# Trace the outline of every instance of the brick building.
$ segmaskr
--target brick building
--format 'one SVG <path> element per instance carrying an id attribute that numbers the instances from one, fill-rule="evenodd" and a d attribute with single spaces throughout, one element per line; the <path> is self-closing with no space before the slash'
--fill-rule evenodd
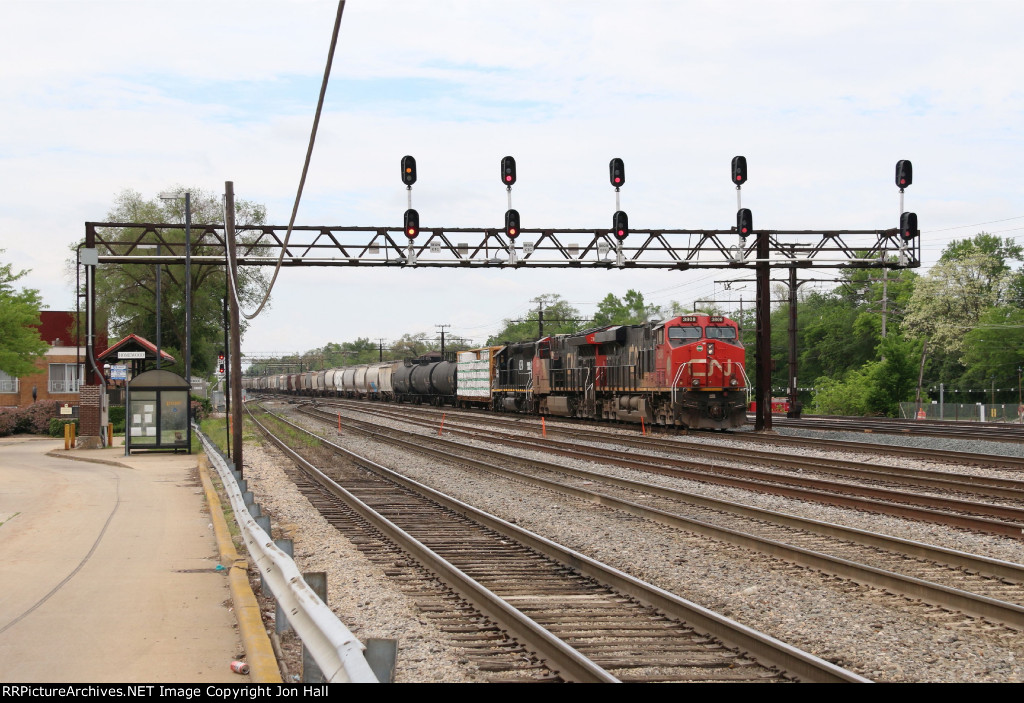
<path id="1" fill-rule="evenodd" d="M 41 338 L 50 345 L 43 358 L 35 362 L 39 373 L 18 379 L 0 371 L 0 407 L 25 406 L 37 401 L 48 400 L 69 404 L 74 407 L 79 406 L 79 389 L 85 379 L 85 362 L 86 347 L 76 338 L 75 331 L 74 311 L 41 311 L 39 329 Z M 98 334 L 95 343 L 95 348 L 101 351 L 107 347 L 107 338 L 105 334 Z"/>

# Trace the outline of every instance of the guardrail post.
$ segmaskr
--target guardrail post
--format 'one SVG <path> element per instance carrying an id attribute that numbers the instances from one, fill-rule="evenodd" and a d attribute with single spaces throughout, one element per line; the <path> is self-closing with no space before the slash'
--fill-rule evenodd
<path id="1" fill-rule="evenodd" d="M 286 614 L 275 595 L 275 632 L 279 634 L 286 632 L 290 629 Z M 294 542 L 290 539 L 279 539 L 273 542 L 278 547 L 291 558 L 294 558 Z M 267 592 L 273 592 L 269 588 Z"/>
<path id="2" fill-rule="evenodd" d="M 324 679 L 323 673 L 308 652 L 306 647 L 303 643 L 302 652 L 302 683 L 322 683 Z M 326 572 L 311 572 L 303 574 L 303 579 L 326 606 L 327 603 L 327 579 Z"/>
<path id="3" fill-rule="evenodd" d="M 380 683 L 394 683 L 395 665 L 396 667 L 398 639 L 370 638 L 365 643 L 366 647 L 365 656 L 367 662 Z"/>

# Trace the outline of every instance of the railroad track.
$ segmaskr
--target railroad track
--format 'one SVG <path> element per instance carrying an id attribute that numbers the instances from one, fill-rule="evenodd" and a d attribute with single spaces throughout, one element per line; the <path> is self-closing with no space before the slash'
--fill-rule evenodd
<path id="1" fill-rule="evenodd" d="M 773 427 L 779 427 L 910 435 L 915 436 L 942 437 L 958 439 L 979 439 L 1002 442 L 1019 442 L 1024 440 L 1024 426 L 1015 423 L 997 422 L 971 422 L 912 420 L 889 418 L 856 418 L 832 416 L 807 416 L 799 419 L 773 416 L 772 421 Z"/>
<path id="2" fill-rule="evenodd" d="M 450 461 L 455 461 L 629 512 L 651 520 L 701 534 L 913 598 L 1024 630 L 1024 566 L 785 514 L 583 470 L 512 456 L 506 452 L 459 445 L 447 440 L 421 436 L 409 441 L 404 431 L 381 428 L 348 417 L 345 427 L 371 433 L 374 438 L 396 444 L 409 451 L 427 452 Z M 313 414 L 333 424 L 334 416 L 302 405 L 299 411 Z M 574 477 L 571 482 L 555 477 L 560 474 Z M 487 457 L 483 462 L 472 458 L 473 454 Z M 448 428 L 453 432 L 474 436 L 469 432 Z"/>
<path id="3" fill-rule="evenodd" d="M 862 681 L 866 680 L 613 569 L 447 497 L 321 439 L 328 450 L 344 458 L 331 469 L 333 480 L 281 442 L 277 444 L 306 470 L 304 482 L 316 480 L 317 503 L 327 504 L 328 517 L 342 523 L 365 522 L 403 553 L 385 558 L 400 563 L 413 557 L 460 594 L 423 595 L 435 608 L 447 610 L 448 628 L 491 652 L 503 651 L 516 661 L 494 655 L 490 660 L 498 678 L 533 678 L 538 674 L 535 652 L 559 679 L 581 681 L 778 681 L 794 679 L 816 681 Z M 379 538 L 362 536 L 362 546 Z"/>
<path id="4" fill-rule="evenodd" d="M 656 456 L 639 456 L 634 452 L 579 445 L 559 445 L 555 440 L 524 436 L 521 424 L 517 434 L 490 433 L 489 440 L 531 449 L 619 465 L 635 469 L 828 504 L 894 515 L 1022 539 L 1024 535 L 1024 508 L 1021 503 L 1020 483 L 998 479 L 991 485 L 976 486 L 981 480 L 956 481 L 951 473 L 940 480 L 908 475 L 907 481 L 929 483 L 936 493 L 959 492 L 960 498 L 912 492 L 880 484 L 852 483 L 820 478 L 799 473 L 810 469 L 833 471 L 824 463 L 774 455 L 759 459 L 775 465 L 784 465 L 797 472 L 785 474 L 730 465 L 734 462 L 747 462 L 741 450 L 719 449 L 715 460 Z M 368 404 L 359 404 L 360 411 L 380 416 L 384 415 L 410 423 L 417 422 L 410 417 L 411 409 L 391 410 Z M 674 442 L 665 444 L 663 439 L 657 448 L 677 454 L 688 454 L 697 445 Z M 988 495 L 999 493 L 1005 504 L 980 502 L 977 498 L 979 490 Z M 601 432 L 599 442 L 634 443 L 639 440 L 621 440 Z M 488 416 L 474 415 L 476 423 L 503 424 L 508 420 L 491 420 Z M 594 439 L 594 433 L 571 430 L 572 437 Z M 893 477 L 862 466 L 862 472 L 873 473 L 876 479 Z M 649 449 L 654 445 L 641 441 L 637 446 Z M 430 421 L 419 421 L 429 427 Z"/>

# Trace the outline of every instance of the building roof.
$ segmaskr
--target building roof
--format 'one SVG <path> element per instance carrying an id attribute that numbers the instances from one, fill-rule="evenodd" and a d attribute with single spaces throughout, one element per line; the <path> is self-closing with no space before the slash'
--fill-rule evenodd
<path id="1" fill-rule="evenodd" d="M 157 350 L 156 345 L 141 336 L 134 334 L 130 334 L 113 345 L 101 353 L 96 356 L 98 362 L 109 361 L 117 361 L 117 352 L 122 351 L 143 351 L 147 354 L 145 358 L 155 360 L 157 357 Z M 160 349 L 160 356 L 163 361 L 167 361 L 171 363 L 175 362 L 175 358 L 162 349 Z"/>

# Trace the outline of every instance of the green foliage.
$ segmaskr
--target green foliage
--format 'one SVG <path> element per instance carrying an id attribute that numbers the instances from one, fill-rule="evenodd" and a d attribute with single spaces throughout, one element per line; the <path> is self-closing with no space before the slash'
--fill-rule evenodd
<path id="1" fill-rule="evenodd" d="M 505 319 L 503 328 L 488 340 L 487 345 L 499 344 L 505 342 L 531 341 L 540 338 L 542 329 L 544 336 L 556 334 L 568 334 L 593 325 L 592 321 L 585 319 L 578 309 L 571 305 L 558 294 L 543 294 L 530 301 L 534 307 L 520 320 Z"/>
<path id="2" fill-rule="evenodd" d="M 658 306 L 645 303 L 642 293 L 631 289 L 620 299 L 610 292 L 599 304 L 593 322 L 594 326 L 624 325 L 641 324 L 652 318 L 657 318 L 660 312 Z"/>
<path id="3" fill-rule="evenodd" d="M 899 402 L 913 400 L 916 394 L 917 372 L 916 364 L 921 350 L 920 344 L 891 335 L 878 345 L 878 352 L 882 359 L 868 362 L 859 367 L 845 372 L 838 379 L 827 377 L 818 378 L 815 383 L 816 391 L 813 396 L 812 413 L 837 415 L 884 415 L 892 417 L 899 416 Z"/>
<path id="4" fill-rule="evenodd" d="M 75 425 L 75 434 L 78 435 L 79 421 L 76 417 L 70 419 L 57 417 L 50 420 L 48 432 L 49 436 L 57 438 L 64 437 L 64 427 L 69 424 Z"/>
<path id="5" fill-rule="evenodd" d="M 31 289 L 16 290 L 13 283 L 23 277 L 28 271 L 13 272 L 12 264 L 0 264 L 0 369 L 12 377 L 24 377 L 37 372 L 35 361 L 42 357 L 48 346 L 40 337 L 38 329 L 32 325 L 38 325 L 40 321 L 40 308 L 42 304 L 38 291 Z"/>
<path id="6" fill-rule="evenodd" d="M 39 401 L 28 406 L 5 408 L 0 409 L 0 436 L 4 436 L 18 433 L 27 433 L 44 435 L 49 433 L 51 419 L 57 416 L 57 404 L 52 401 Z"/>
<path id="7" fill-rule="evenodd" d="M 167 369 L 184 374 L 184 360 L 181 353 L 185 346 L 185 287 L 191 286 L 192 310 L 192 370 L 198 375 L 213 371 L 217 353 L 223 346 L 222 300 L 227 293 L 223 266 L 192 263 L 190 281 L 185 281 L 183 264 L 162 266 L 160 287 L 161 348 L 175 356 L 177 362 Z M 156 341 L 156 267 L 151 264 L 103 264 L 96 279 L 96 309 L 104 315 L 113 341 L 130 333 L 139 334 L 152 342 Z M 185 222 L 184 200 L 163 201 L 159 199 L 145 200 L 138 192 L 127 190 L 118 195 L 106 219 L 112 222 L 150 223 Z M 200 240 L 203 224 L 223 224 L 223 209 L 220 196 L 198 189 L 174 188 L 178 191 L 191 190 L 193 256 L 223 254 L 209 235 Z M 266 274 L 256 267 L 239 267 L 239 295 L 243 307 L 252 308 L 261 301 L 266 287 Z M 254 240 L 260 233 L 246 233 L 244 227 L 265 223 L 265 207 L 249 201 L 236 200 L 236 220 L 240 244 Z M 185 232 L 183 224 L 181 230 L 163 230 L 163 236 L 177 256 L 184 253 Z M 142 231 L 133 227 L 103 232 L 105 237 L 127 242 L 136 241 Z M 128 252 L 124 253 L 155 254 L 152 250 Z M 142 242 L 156 243 L 150 234 Z"/>

